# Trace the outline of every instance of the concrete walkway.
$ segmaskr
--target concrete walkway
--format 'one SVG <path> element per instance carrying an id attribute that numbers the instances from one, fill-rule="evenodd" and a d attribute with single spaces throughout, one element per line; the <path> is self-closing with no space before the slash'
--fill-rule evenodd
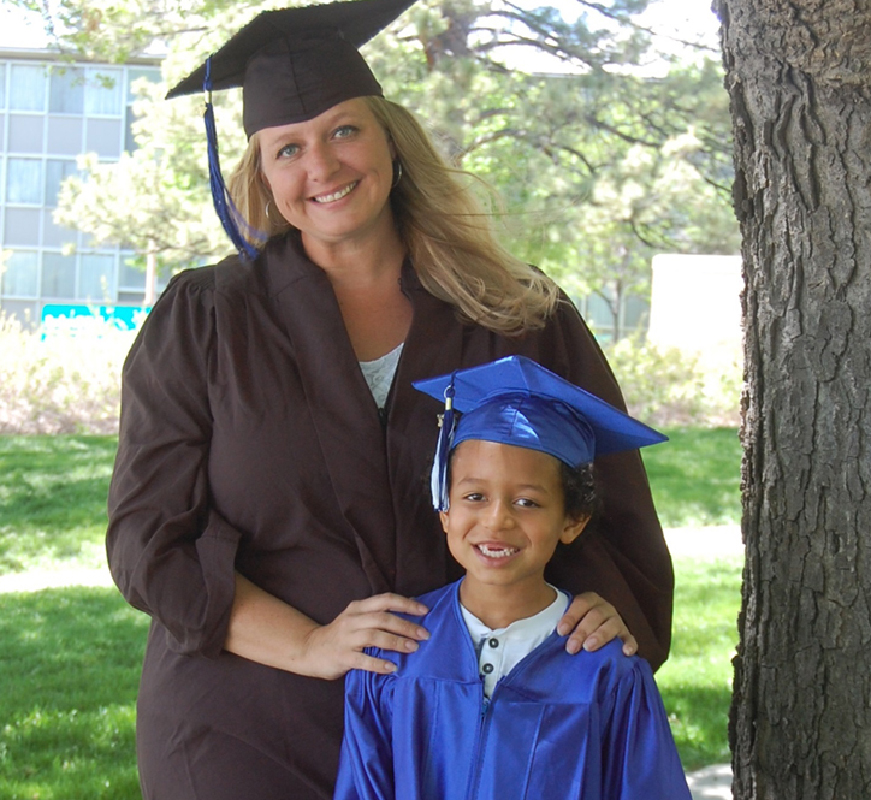
<path id="1" fill-rule="evenodd" d="M 715 559 L 719 557 L 730 557 L 743 554 L 743 546 L 738 526 L 666 529 L 666 539 L 673 558 Z M 113 585 L 107 568 L 74 570 L 40 571 L 0 576 L 0 593 L 41 591 L 45 589 L 69 586 L 84 586 L 105 587 Z M 731 770 L 729 765 L 715 765 L 686 774 L 693 800 L 732 800 L 731 785 Z"/>

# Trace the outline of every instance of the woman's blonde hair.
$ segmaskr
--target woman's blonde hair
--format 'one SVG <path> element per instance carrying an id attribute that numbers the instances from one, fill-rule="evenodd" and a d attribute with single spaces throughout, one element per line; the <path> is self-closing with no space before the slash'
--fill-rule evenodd
<path id="1" fill-rule="evenodd" d="M 389 196 L 396 226 L 423 286 L 432 294 L 454 305 L 465 317 L 496 333 L 515 334 L 542 327 L 559 300 L 559 289 L 546 275 L 509 254 L 496 240 L 489 215 L 482 208 L 470 188 L 470 180 L 481 180 L 447 165 L 413 115 L 405 109 L 379 96 L 363 97 L 393 143 L 403 172 Z M 258 136 L 252 135 L 247 150 L 230 179 L 228 188 L 238 209 L 251 226 L 272 236 L 286 231 L 291 227 L 281 218 L 262 177 Z"/>

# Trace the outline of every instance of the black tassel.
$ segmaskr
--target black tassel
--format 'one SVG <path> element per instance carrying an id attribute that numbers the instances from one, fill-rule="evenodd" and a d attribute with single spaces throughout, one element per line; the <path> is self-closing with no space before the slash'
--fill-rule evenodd
<path id="1" fill-rule="evenodd" d="M 454 378 L 455 372 L 451 377 L 451 381 L 444 393 L 445 399 L 445 409 L 439 420 L 440 429 L 431 474 L 431 489 L 434 508 L 439 511 L 445 511 L 449 509 L 448 463 L 454 437 L 456 422 L 456 413 L 453 407 L 453 399 L 455 395 Z"/>

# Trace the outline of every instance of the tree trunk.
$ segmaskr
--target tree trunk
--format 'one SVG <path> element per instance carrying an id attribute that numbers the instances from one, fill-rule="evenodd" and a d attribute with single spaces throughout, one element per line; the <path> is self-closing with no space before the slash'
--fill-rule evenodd
<path id="1" fill-rule="evenodd" d="M 871 0 L 715 0 L 722 24 L 723 51 L 735 136 L 735 205 L 742 231 L 746 390 L 743 405 L 743 534 L 747 551 L 730 730 L 736 800 L 818 800 L 871 798 Z"/>

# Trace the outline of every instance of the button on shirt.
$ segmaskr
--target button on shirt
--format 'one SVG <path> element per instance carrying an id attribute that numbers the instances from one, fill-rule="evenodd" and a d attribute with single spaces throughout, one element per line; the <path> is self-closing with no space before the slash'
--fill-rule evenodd
<path id="1" fill-rule="evenodd" d="M 505 628 L 493 630 L 488 627 L 461 605 L 462 614 L 479 657 L 479 672 L 483 679 L 485 696 L 489 698 L 499 680 L 552 633 L 569 605 L 569 595 L 555 588 L 557 596 L 553 603 L 534 616 L 515 621 Z"/>

